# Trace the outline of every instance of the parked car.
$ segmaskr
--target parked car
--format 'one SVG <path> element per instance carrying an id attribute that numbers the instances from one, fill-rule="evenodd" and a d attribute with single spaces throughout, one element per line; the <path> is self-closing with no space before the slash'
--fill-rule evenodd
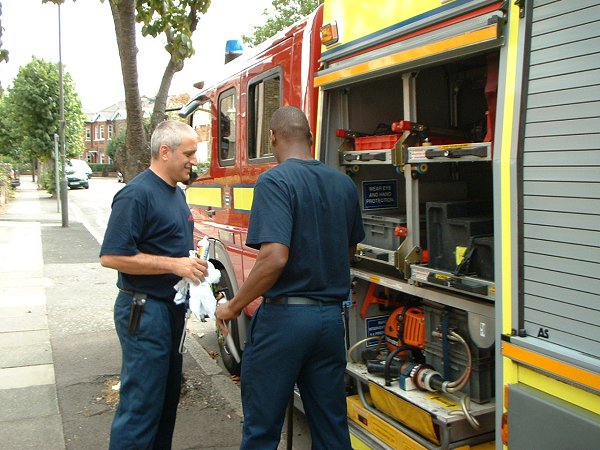
<path id="1" fill-rule="evenodd" d="M 68 165 L 69 165 L 74 168 L 74 169 L 79 170 L 85 173 L 88 179 L 92 176 L 93 172 L 92 170 L 86 161 L 81 160 L 77 159 L 71 159 L 68 161 Z"/>
<path id="2" fill-rule="evenodd" d="M 87 173 L 80 169 L 81 168 L 77 169 L 72 166 L 66 167 L 67 184 L 70 189 L 77 188 L 81 188 L 89 189 L 89 179 Z"/>
<path id="3" fill-rule="evenodd" d="M 13 168 L 12 164 L 8 163 L 0 163 L 0 167 L 2 171 L 4 171 L 11 184 L 12 188 L 15 188 L 20 185 L 20 178 L 18 170 Z"/>

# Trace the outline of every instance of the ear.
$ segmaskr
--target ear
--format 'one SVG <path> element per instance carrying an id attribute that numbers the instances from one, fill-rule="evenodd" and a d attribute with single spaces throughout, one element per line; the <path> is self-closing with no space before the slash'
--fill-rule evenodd
<path id="1" fill-rule="evenodd" d="M 277 139 L 274 131 L 273 130 L 269 130 L 269 134 L 270 138 L 271 148 L 273 148 L 276 144 Z"/>
<path id="2" fill-rule="evenodd" d="M 160 146 L 159 151 L 159 159 L 165 161 L 168 159 L 168 155 L 171 151 L 169 147 L 168 146 L 163 144 L 163 145 Z"/>
<path id="3" fill-rule="evenodd" d="M 314 143 L 314 137 L 312 133 L 313 132 L 310 132 L 310 136 L 309 140 L 310 144 L 309 144 L 312 148 L 312 146 Z"/>

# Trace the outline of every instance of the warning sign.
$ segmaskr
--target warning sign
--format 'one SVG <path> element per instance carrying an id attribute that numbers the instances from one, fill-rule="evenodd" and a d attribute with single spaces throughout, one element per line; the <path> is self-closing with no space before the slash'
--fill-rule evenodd
<path id="1" fill-rule="evenodd" d="M 365 210 L 397 208 L 398 204 L 397 191 L 397 180 L 379 180 L 377 181 L 367 181 L 363 182 L 363 207 Z"/>
<path id="2" fill-rule="evenodd" d="M 365 320 L 366 337 L 376 337 L 383 336 L 385 331 L 385 326 L 390 315 L 385 315 L 383 316 L 370 317 Z M 378 345 L 378 341 L 372 340 L 367 342 L 366 347 L 372 347 Z"/>

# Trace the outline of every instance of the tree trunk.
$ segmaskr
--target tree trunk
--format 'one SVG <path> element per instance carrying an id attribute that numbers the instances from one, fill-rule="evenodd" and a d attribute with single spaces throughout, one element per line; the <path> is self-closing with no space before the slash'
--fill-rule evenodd
<path id="1" fill-rule="evenodd" d="M 135 24 L 136 20 L 136 0 L 109 0 L 114 22 L 117 42 L 121 63 L 127 115 L 127 123 L 124 162 L 122 167 L 125 182 L 130 180 L 149 166 L 150 157 L 143 125 L 143 113 L 139 91 L 138 80 L 136 34 Z"/>
<path id="2" fill-rule="evenodd" d="M 169 62 L 164 72 L 161 82 L 159 90 L 156 96 L 151 119 L 151 127 L 148 134 L 151 134 L 158 124 L 163 121 L 166 120 L 167 116 L 165 112 L 167 104 L 169 90 L 174 74 L 182 70 L 184 65 L 184 61 L 174 62 L 173 58 L 170 58 Z"/>

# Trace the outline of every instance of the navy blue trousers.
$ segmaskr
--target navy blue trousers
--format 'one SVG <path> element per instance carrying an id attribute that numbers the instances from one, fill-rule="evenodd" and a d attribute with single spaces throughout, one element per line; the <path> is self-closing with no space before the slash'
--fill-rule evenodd
<path id="1" fill-rule="evenodd" d="M 347 419 L 346 398 L 344 377 L 346 364 L 346 356 L 341 306 L 281 305 L 263 303 L 252 319 L 247 344 L 242 359 L 241 380 L 242 400 L 244 416 L 243 435 L 241 450 L 265 450 L 276 449 L 280 440 L 286 409 L 296 383 L 299 389 L 312 437 L 312 450 L 349 450 L 351 447 Z"/>
<path id="2" fill-rule="evenodd" d="M 171 449 L 171 445 L 180 393 L 182 377 L 182 356 L 179 352 L 179 344 L 184 325 L 185 309 L 183 305 L 149 299 L 147 300 L 140 320 L 139 331 L 135 335 L 128 333 L 128 325 L 132 296 L 121 291 L 116 299 L 114 311 L 114 320 L 122 351 L 120 401 L 112 423 L 110 442 L 110 450 L 147 449 Z"/>

